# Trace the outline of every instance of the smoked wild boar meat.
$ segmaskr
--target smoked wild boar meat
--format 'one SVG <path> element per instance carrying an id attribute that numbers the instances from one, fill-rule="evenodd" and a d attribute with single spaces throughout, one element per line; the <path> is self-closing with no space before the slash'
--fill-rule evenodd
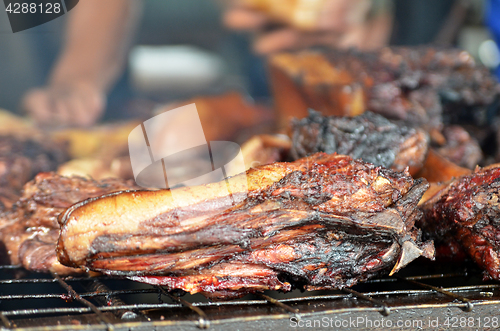
<path id="1" fill-rule="evenodd" d="M 276 163 L 255 168 L 221 182 L 194 187 L 185 187 L 172 190 L 123 192 L 81 202 L 69 208 L 59 216 L 61 234 L 58 243 L 58 258 L 63 264 L 152 284 L 158 284 L 192 293 L 200 293 L 214 299 L 225 299 L 238 297 L 248 293 L 270 289 L 288 291 L 295 286 L 311 290 L 341 288 L 376 275 L 394 273 L 419 256 L 434 257 L 433 243 L 420 241 L 420 231 L 414 227 L 414 221 L 422 215 L 417 205 L 428 184 L 423 180 L 415 180 L 406 172 L 397 172 L 344 156 L 319 153 L 290 163 Z"/>
<path id="2" fill-rule="evenodd" d="M 54 271 L 61 275 L 65 274 L 82 273 L 81 269 L 69 268 L 60 264 L 57 259 L 55 250 L 60 228 L 57 219 L 58 215 L 68 207 L 82 200 L 116 191 L 137 188 L 132 182 L 119 179 L 106 179 L 98 181 L 75 176 L 71 177 L 66 177 L 51 173 L 39 173 L 35 178 L 24 185 L 21 196 L 10 209 L 0 213 L 0 239 L 1 245 L 0 256 L 2 263 L 21 264 L 28 270 L 40 272 Z"/>
<path id="3" fill-rule="evenodd" d="M 67 161 L 68 157 L 65 145 L 54 141 L 49 138 L 44 136 L 36 137 L 27 137 L 20 135 L 0 135 L 0 212 L 9 209 L 19 197 L 24 184 L 35 177 L 36 174 L 43 172 L 55 171 L 60 164 Z"/>

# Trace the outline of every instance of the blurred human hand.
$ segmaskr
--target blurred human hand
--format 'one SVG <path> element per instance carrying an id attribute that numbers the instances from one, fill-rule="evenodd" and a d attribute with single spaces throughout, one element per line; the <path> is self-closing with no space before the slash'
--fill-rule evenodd
<path id="1" fill-rule="evenodd" d="M 371 5 L 371 0 L 318 0 L 314 1 L 292 0 L 285 1 L 265 0 L 239 0 L 229 2 L 224 15 L 224 22 L 226 26 L 234 30 L 254 32 L 254 51 L 259 54 L 267 54 L 283 50 L 301 48 L 319 45 L 323 45 L 340 48 L 348 48 L 353 47 L 364 50 L 372 49 L 380 47 L 387 41 L 391 23 L 385 16 L 383 20 L 378 17 L 368 18 Z M 270 31 L 269 27 L 274 27 Z"/>
<path id="2" fill-rule="evenodd" d="M 42 88 L 33 89 L 27 92 L 23 98 L 22 103 L 23 108 L 35 121 L 39 126 L 52 128 L 57 127 L 87 127 L 97 122 L 103 113 L 105 108 L 105 94 L 94 86 L 90 84 L 80 83 L 76 83 L 78 84 L 50 86 Z"/>

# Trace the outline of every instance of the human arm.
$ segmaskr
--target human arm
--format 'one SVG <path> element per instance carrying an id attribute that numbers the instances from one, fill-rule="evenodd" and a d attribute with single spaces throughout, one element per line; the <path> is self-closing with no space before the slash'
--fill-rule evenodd
<path id="1" fill-rule="evenodd" d="M 27 93 L 23 100 L 23 106 L 36 122 L 44 126 L 88 126 L 96 122 L 102 114 L 105 108 L 105 96 L 119 75 L 125 63 L 126 53 L 130 40 L 138 19 L 140 2 L 133 0 L 85 0 L 80 2 L 69 15 L 67 30 L 64 47 L 52 71 L 46 87 L 32 90 Z"/>

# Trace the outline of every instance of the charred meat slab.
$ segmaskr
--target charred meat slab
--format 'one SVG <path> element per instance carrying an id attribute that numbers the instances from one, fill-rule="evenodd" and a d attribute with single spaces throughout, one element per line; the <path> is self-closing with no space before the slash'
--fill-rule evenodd
<path id="1" fill-rule="evenodd" d="M 292 156 L 299 158 L 318 152 L 333 153 L 348 155 L 355 159 L 360 158 L 371 163 L 398 171 L 402 171 L 409 166 L 412 174 L 418 172 L 422 167 L 425 160 L 429 143 L 429 137 L 425 131 L 405 126 L 389 120 L 380 115 L 368 111 L 356 117 L 323 116 L 318 112 L 310 110 L 307 118 L 292 121 Z"/>
<path id="2" fill-rule="evenodd" d="M 329 289 L 346 287 L 376 275 L 394 273 L 419 256 L 433 257 L 433 246 L 431 242 L 423 243 L 413 222 L 421 216 L 417 204 L 428 185 L 424 180 L 415 180 L 406 172 L 396 172 L 341 155 L 318 154 L 289 163 L 276 163 L 255 168 L 221 182 L 195 187 L 178 188 L 173 190 L 124 192 L 87 200 L 70 207 L 60 215 L 61 232 L 57 250 L 60 262 L 71 267 L 96 271 L 148 283 L 165 285 L 171 289 L 179 289 L 192 293 L 200 293 L 216 299 L 234 298 L 245 294 L 269 289 L 288 291 L 294 286 L 309 289 Z"/>
<path id="3" fill-rule="evenodd" d="M 457 178 L 447 185 L 443 185 L 436 193 L 425 201 L 421 206 L 425 216 L 419 223 L 427 237 L 433 238 L 451 246 L 456 246 L 457 241 L 469 257 L 485 270 L 485 276 L 495 279 L 500 281 L 500 207 L 499 203 L 500 189 L 500 165 L 496 164 L 483 168 L 477 168 L 474 173 Z M 458 254 L 460 250 L 454 249 Z"/>

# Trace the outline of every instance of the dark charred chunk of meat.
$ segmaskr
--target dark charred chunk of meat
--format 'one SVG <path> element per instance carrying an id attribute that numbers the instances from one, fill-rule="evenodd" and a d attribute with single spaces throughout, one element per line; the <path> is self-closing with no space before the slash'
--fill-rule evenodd
<path id="1" fill-rule="evenodd" d="M 476 63 L 471 55 L 462 50 L 425 47 L 388 47 L 376 52 L 342 51 L 330 49 L 277 54 L 271 58 L 271 75 L 277 107 L 284 117 L 296 117 L 301 118 L 307 116 L 307 109 L 312 108 L 326 115 L 351 116 L 358 115 L 367 110 L 384 115 L 389 118 L 408 121 L 427 130 L 441 130 L 443 124 L 463 124 L 488 125 L 499 108 L 500 85 L 486 67 Z"/>
<path id="2" fill-rule="evenodd" d="M 422 243 L 419 230 L 414 227 L 415 220 L 422 216 L 417 204 L 428 185 L 423 180 L 414 181 L 407 172 L 397 172 L 339 155 L 316 154 L 291 163 L 276 163 L 256 168 L 222 182 L 195 187 L 187 187 L 170 190 L 126 192 L 85 201 L 69 208 L 60 216 L 61 234 L 58 244 L 58 258 L 63 264 L 153 284 L 159 284 L 193 293 L 200 293 L 216 299 L 228 299 L 267 289 L 288 291 L 294 286 L 309 289 L 329 289 L 346 287 L 376 275 L 394 273 L 419 256 L 433 257 L 432 242 Z"/>
<path id="3" fill-rule="evenodd" d="M 455 125 L 453 126 L 446 126 L 443 130 L 443 135 L 447 142 L 442 146 L 436 149 L 437 152 L 452 162 L 460 166 L 470 169 L 474 169 L 483 159 L 483 153 L 477 140 L 471 136 L 464 128 Z"/>
<path id="4" fill-rule="evenodd" d="M 446 242 L 457 241 L 468 254 L 479 266 L 485 270 L 485 274 L 493 279 L 500 280 L 500 211 L 499 204 L 500 182 L 500 166 L 496 164 L 485 168 L 479 168 L 472 174 L 463 176 L 446 185 L 429 199 L 423 203 L 421 207 L 424 211 L 425 216 L 419 224 L 427 237 Z"/>
<path id="5" fill-rule="evenodd" d="M 409 166 L 411 173 L 416 173 L 423 165 L 426 155 L 429 141 L 428 136 L 424 131 L 406 126 L 386 119 L 380 115 L 368 111 L 356 117 L 342 117 L 334 116 L 326 117 L 315 111 L 310 111 L 308 117 L 300 120 L 293 120 L 292 125 L 292 155 L 297 159 L 317 152 L 336 153 L 350 156 L 354 158 L 360 158 L 366 162 L 400 171 Z"/>
<path id="6" fill-rule="evenodd" d="M 24 186 L 22 195 L 9 210 L 0 215 L 0 240 L 3 244 L 8 263 L 21 264 L 28 270 L 46 272 L 50 270 L 63 274 L 68 274 L 82 271 L 63 266 L 57 261 L 55 249 L 59 233 L 58 215 L 65 209 L 77 202 L 89 198 L 99 196 L 103 194 L 133 188 L 132 183 L 114 179 L 96 181 L 79 177 L 65 177 L 50 173 L 40 173 L 35 178 Z"/>

